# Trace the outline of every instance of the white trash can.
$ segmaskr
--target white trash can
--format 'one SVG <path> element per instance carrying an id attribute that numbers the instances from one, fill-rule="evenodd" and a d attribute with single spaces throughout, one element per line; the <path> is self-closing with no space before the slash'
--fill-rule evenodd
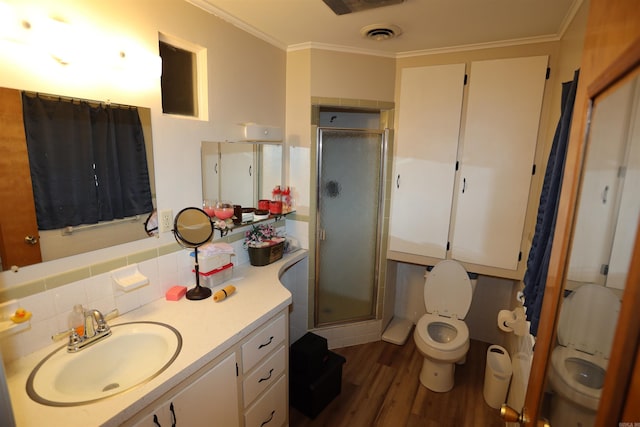
<path id="1" fill-rule="evenodd" d="M 502 404 L 506 402 L 506 398 L 512 374 L 512 366 L 510 358 L 507 352 L 503 347 L 496 345 L 491 345 L 487 351 L 487 356 L 485 374 L 484 388 L 483 393 L 485 401 L 489 406 L 496 409 L 500 408 Z"/>

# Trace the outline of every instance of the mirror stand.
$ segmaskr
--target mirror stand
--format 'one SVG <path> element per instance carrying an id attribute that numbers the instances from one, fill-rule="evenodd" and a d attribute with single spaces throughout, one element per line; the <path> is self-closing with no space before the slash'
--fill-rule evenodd
<path id="1" fill-rule="evenodd" d="M 194 268 L 196 279 L 196 286 L 186 292 L 186 298 L 190 300 L 200 300 L 205 299 L 212 295 L 212 290 L 206 287 L 202 287 L 200 284 L 199 263 L 198 260 L 198 247 L 194 247 L 194 252 L 195 260 L 194 264 Z"/>
<path id="2" fill-rule="evenodd" d="M 200 286 L 200 279 L 198 255 L 198 248 L 209 241 L 212 237 L 214 232 L 213 224 L 209 216 L 204 210 L 194 207 L 190 207 L 184 209 L 177 214 L 174 221 L 174 236 L 179 244 L 185 248 L 194 249 L 194 268 L 196 280 L 196 286 L 186 292 L 186 298 L 189 300 L 202 300 L 207 298 L 213 294 L 210 288 Z"/>

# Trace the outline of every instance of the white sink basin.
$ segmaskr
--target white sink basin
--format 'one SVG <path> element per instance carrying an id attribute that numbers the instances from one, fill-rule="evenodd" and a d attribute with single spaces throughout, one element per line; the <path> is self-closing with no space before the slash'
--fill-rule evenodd
<path id="1" fill-rule="evenodd" d="M 67 353 L 66 345 L 48 355 L 36 366 L 30 375 L 27 384 L 27 392 L 33 401 L 52 406 L 73 406 L 90 403 L 118 394 L 150 380 L 162 372 L 173 362 L 180 352 L 182 344 L 182 337 L 176 329 L 166 324 L 153 322 L 134 322 L 111 326 L 112 335 L 76 353 Z"/>

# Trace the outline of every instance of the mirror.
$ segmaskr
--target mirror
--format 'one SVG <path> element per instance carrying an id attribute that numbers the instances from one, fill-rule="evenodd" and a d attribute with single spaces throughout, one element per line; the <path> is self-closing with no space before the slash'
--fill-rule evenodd
<path id="1" fill-rule="evenodd" d="M 211 289 L 200 286 L 200 280 L 198 256 L 198 248 L 209 241 L 213 237 L 214 228 L 209 215 L 204 211 L 197 208 L 192 207 L 181 210 L 175 217 L 173 230 L 176 241 L 184 248 L 194 249 L 194 267 L 196 282 L 196 286 L 185 293 L 188 300 L 200 300 L 208 298 L 212 293 Z"/>
<path id="2" fill-rule="evenodd" d="M 637 76 L 611 92 L 601 95 L 594 103 L 586 153 L 569 267 L 567 288 L 571 289 L 584 283 L 594 283 L 618 290 L 624 288 L 640 211 L 640 115 L 640 85 Z"/>
<path id="3" fill-rule="evenodd" d="M 282 160 L 283 152 L 281 144 L 277 144 L 233 142 L 213 142 L 203 141 L 201 147 L 201 157 L 203 200 L 226 200 L 243 207 L 257 207 L 258 199 L 271 199 L 273 187 L 282 184 Z"/>
<path id="4" fill-rule="evenodd" d="M 630 77 L 614 85 L 595 98 L 591 107 L 591 119 L 588 131 L 571 251 L 567 268 L 566 296 L 562 302 L 557 325 L 557 342 L 551 354 L 548 372 L 548 415 L 551 425 L 577 425 L 588 427 L 594 424 L 600 401 L 621 305 L 621 297 L 630 263 L 640 212 L 640 75 L 637 70 Z"/>
<path id="5" fill-rule="evenodd" d="M 0 88 L 0 102 L 1 120 L 0 143 L 3 153 L 11 153 L 1 159 L 0 178 L 0 196 L 3 201 L 0 211 L 0 242 L 3 270 L 15 265 L 20 267 L 36 263 L 70 256 L 148 237 L 144 225 L 147 215 L 141 215 L 111 222 L 106 226 L 102 223 L 55 230 L 39 231 L 35 222 L 35 210 L 32 197 L 23 200 L 23 196 L 32 196 L 29 166 L 26 148 L 20 91 L 15 89 Z M 151 112 L 149 108 L 137 107 L 143 129 L 152 197 L 152 202 L 155 207 L 155 183 L 153 169 L 153 149 L 151 127 Z"/>

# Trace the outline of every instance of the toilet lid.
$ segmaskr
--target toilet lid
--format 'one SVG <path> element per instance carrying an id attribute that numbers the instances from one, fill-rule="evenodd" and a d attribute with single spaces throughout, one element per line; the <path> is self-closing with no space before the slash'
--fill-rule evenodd
<path id="1" fill-rule="evenodd" d="M 424 296 L 425 306 L 428 313 L 463 319 L 468 312 L 472 298 L 472 289 L 471 282 L 467 273 L 463 266 L 454 260 L 445 260 L 438 263 L 431 271 L 427 277 L 424 288 Z"/>
<path id="2" fill-rule="evenodd" d="M 620 308 L 620 301 L 616 295 L 604 286 L 592 284 L 585 284 L 578 288 L 565 298 L 562 304 L 559 318 L 557 335 L 560 345 L 573 348 L 591 354 L 601 353 L 605 358 L 609 358 L 610 353 Z"/>

